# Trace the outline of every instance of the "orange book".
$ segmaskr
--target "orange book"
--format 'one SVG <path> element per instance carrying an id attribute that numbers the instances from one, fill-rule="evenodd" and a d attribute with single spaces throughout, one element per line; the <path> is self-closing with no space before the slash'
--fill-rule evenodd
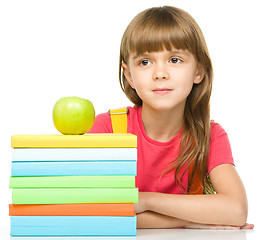
<path id="1" fill-rule="evenodd" d="M 115 204 L 111 203 L 107 204 L 101 204 L 90 203 L 86 204 L 61 204 L 27 205 L 17 205 L 9 204 L 9 216 L 134 216 L 136 213 L 134 206 L 134 204 L 130 204 L 126 203 L 122 204 Z"/>

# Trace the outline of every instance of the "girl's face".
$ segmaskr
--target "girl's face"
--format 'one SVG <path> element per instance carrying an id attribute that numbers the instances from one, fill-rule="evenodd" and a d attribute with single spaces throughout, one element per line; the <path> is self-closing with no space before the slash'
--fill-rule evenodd
<path id="1" fill-rule="evenodd" d="M 204 76 L 204 71 L 202 67 L 199 67 L 193 55 L 189 52 L 185 50 L 172 49 L 172 51 L 165 50 L 157 52 L 146 53 L 139 55 L 131 54 L 129 58 L 128 65 L 124 63 L 122 65 L 125 76 L 131 87 L 135 89 L 137 93 L 143 102 L 143 107 L 145 106 L 161 111 L 174 109 L 180 107 L 185 107 L 185 103 L 188 96 L 191 91 L 193 84 L 197 84 L 201 82 Z"/>

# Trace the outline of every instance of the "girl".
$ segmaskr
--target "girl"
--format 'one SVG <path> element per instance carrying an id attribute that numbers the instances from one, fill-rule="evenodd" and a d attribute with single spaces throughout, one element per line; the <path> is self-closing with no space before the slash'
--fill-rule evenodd
<path id="1" fill-rule="evenodd" d="M 146 10 L 137 15 L 128 26 L 122 38 L 120 53 L 120 82 L 122 89 L 128 98 L 134 103 L 134 107 L 128 107 L 128 132 L 138 136 L 138 155 L 136 185 L 139 190 L 139 202 L 136 206 L 138 228 L 173 228 L 177 227 L 194 228 L 252 228 L 254 225 L 246 225 L 247 213 L 247 199 L 244 187 L 235 169 L 228 137 L 226 133 L 220 125 L 210 120 L 210 98 L 212 86 L 213 74 L 212 66 L 207 47 L 202 32 L 193 18 L 182 9 L 166 6 Z M 104 113 L 97 116 L 94 124 L 89 133 L 112 132 L 111 119 L 109 113 Z M 202 193 L 201 188 L 208 194 L 189 195 L 186 193 Z M 195 183 L 197 179 L 202 184 L 198 187 Z M 189 178 L 189 171 L 193 172 Z"/>

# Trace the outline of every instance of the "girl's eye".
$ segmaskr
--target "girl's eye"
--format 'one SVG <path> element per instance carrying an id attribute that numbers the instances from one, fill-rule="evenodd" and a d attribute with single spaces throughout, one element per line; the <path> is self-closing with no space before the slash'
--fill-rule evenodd
<path id="1" fill-rule="evenodd" d="M 144 66 L 150 65 L 152 63 L 148 60 L 143 60 L 141 61 L 140 61 L 139 65 Z"/>
<path id="2" fill-rule="evenodd" d="M 176 58 L 171 58 L 170 61 L 172 63 L 176 63 L 174 64 L 179 63 L 182 61 L 180 59 Z"/>

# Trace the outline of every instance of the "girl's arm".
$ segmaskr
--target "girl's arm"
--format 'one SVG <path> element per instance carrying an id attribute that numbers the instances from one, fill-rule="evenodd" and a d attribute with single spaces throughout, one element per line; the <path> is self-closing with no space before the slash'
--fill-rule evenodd
<path id="1" fill-rule="evenodd" d="M 155 212 L 150 211 L 147 211 L 137 214 L 137 228 L 162 228 L 182 228 L 185 226 L 186 222 L 186 221 L 168 216 L 167 215 L 163 215 Z"/>
<path id="2" fill-rule="evenodd" d="M 139 193 L 139 203 L 136 207 L 137 214 L 145 211 L 151 211 L 190 222 L 205 224 L 230 225 L 233 226 L 243 226 L 246 222 L 248 209 L 247 204 L 247 199 L 244 187 L 239 176 L 236 171 L 233 165 L 229 164 L 223 164 L 213 169 L 210 173 L 211 182 L 216 191 L 216 194 L 206 195 L 182 195 L 168 194 L 149 192 Z"/>
<path id="3" fill-rule="evenodd" d="M 230 226 L 218 225 L 214 225 L 202 224 L 190 222 L 172 217 L 154 212 L 150 211 L 147 211 L 137 214 L 137 228 L 144 228 L 148 229 L 153 228 L 151 229 L 157 228 L 159 229 L 164 228 L 162 229 L 171 228 L 177 228 L 196 229 L 210 229 L 215 230 L 219 229 L 232 230 L 240 229 L 240 227 Z M 254 225 L 247 224 L 242 228 L 247 229 L 252 229 Z"/>

